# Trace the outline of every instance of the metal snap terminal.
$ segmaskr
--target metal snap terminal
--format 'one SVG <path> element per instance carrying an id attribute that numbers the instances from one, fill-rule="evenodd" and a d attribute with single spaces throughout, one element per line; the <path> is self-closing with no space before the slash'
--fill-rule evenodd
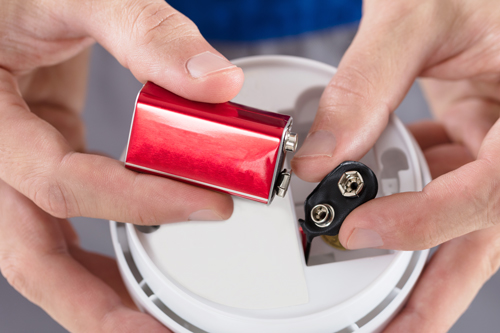
<path id="1" fill-rule="evenodd" d="M 346 251 L 347 249 L 343 247 L 339 240 L 339 236 L 337 235 L 333 236 L 325 235 L 321 235 L 321 237 L 325 243 L 334 248 L 339 250 Z"/>
<path id="2" fill-rule="evenodd" d="M 362 190 L 364 186 L 364 182 L 362 177 L 360 173 L 356 171 L 346 171 L 341 177 L 338 183 L 338 186 L 341 192 L 344 197 L 357 197 Z"/>
<path id="3" fill-rule="evenodd" d="M 290 183 L 291 177 L 291 171 L 287 171 L 286 169 L 280 173 L 276 187 L 276 195 L 280 197 L 284 197 L 286 194 Z"/>
<path id="4" fill-rule="evenodd" d="M 315 224 L 317 226 L 323 228 L 328 227 L 333 221 L 335 214 L 334 208 L 327 204 L 319 204 L 315 206 L 314 206 L 312 210 L 311 211 L 311 218 Z"/>
<path id="5" fill-rule="evenodd" d="M 287 133 L 285 136 L 284 146 L 284 150 L 287 152 L 293 152 L 296 150 L 298 143 L 298 135 L 295 133 L 291 132 L 287 132 Z"/>

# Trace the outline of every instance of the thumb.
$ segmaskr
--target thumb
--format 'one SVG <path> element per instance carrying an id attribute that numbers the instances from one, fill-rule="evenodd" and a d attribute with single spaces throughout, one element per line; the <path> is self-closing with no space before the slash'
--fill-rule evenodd
<path id="1" fill-rule="evenodd" d="M 71 26 L 76 26 L 85 33 L 93 37 L 111 53 L 124 66 L 130 69 L 134 76 L 141 82 L 151 81 L 179 95 L 192 100 L 214 103 L 224 102 L 234 97 L 239 91 L 243 83 L 243 74 L 241 69 L 235 66 L 214 49 L 202 36 L 194 23 L 162 0 L 91 0 L 89 1 L 73 1 L 65 16 L 67 20 L 71 20 Z"/>
<path id="2" fill-rule="evenodd" d="M 390 1 L 367 1 L 364 5 L 364 15 L 358 32 L 352 44 L 344 56 L 336 73 L 323 93 L 315 120 L 304 143 L 292 161 L 292 168 L 299 177 L 307 181 L 319 181 L 344 160 L 358 160 L 367 153 L 387 125 L 389 115 L 397 108 L 422 68 L 432 49 L 428 34 L 424 30 L 435 30 L 432 24 L 422 27 L 423 20 L 428 21 L 427 15 L 428 9 L 421 5 L 416 5 L 409 8 L 408 4 L 415 1 L 396 2 Z"/>

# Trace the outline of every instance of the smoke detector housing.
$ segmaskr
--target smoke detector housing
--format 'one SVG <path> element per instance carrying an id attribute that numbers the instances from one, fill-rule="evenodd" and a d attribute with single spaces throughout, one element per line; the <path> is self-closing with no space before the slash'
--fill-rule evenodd
<path id="1" fill-rule="evenodd" d="M 270 206 L 234 197 L 234 214 L 229 220 L 221 222 L 190 222 L 176 223 L 141 230 L 130 224 L 110 222 L 112 239 L 120 271 L 131 296 L 141 310 L 150 314 L 176 333 L 266 332 L 281 333 L 316 332 L 335 333 L 364 332 L 380 332 L 404 305 L 424 266 L 429 250 L 411 252 L 374 249 L 343 251 L 331 246 L 320 237 L 315 238 L 312 244 L 309 260 L 306 265 L 298 219 L 304 217 L 303 202 L 317 184 L 305 182 L 293 176 L 289 190 L 284 198 L 276 198 Z M 294 129 L 302 142 L 312 123 L 322 92 L 336 71 L 333 67 L 311 60 L 286 56 L 257 56 L 232 61 L 245 72 L 245 83 L 234 102 L 265 110 L 285 113 L 294 117 Z M 420 191 L 432 179 L 422 153 L 414 140 L 399 119 L 392 115 L 387 127 L 375 145 L 361 161 L 375 171 L 379 184 L 377 197 L 408 191 Z"/>

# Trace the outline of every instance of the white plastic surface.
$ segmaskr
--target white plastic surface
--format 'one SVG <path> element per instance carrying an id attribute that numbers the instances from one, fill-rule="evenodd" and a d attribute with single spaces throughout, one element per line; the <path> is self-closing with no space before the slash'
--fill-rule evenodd
<path id="1" fill-rule="evenodd" d="M 268 309 L 307 303 L 309 299 L 303 269 L 304 263 L 296 228 L 294 224 L 293 204 L 287 199 L 279 199 L 269 206 L 256 202 L 234 197 L 234 213 L 228 221 L 218 222 L 193 222 L 169 224 L 150 234 L 137 233 L 140 241 L 153 261 L 162 272 L 190 291 L 211 301 L 231 307 L 249 309 Z"/>
<path id="2" fill-rule="evenodd" d="M 157 231 L 150 234 L 141 234 L 131 224 L 123 228 L 122 240 L 117 235 L 117 226 L 112 223 L 112 231 L 119 264 L 127 286 L 138 304 L 176 332 L 377 332 L 402 305 L 423 267 L 427 252 L 350 252 L 356 259 L 335 260 L 335 251 L 323 246 L 311 250 L 311 255 L 332 255 L 332 262 L 306 267 L 301 249 L 295 212 L 302 214 L 301 204 L 315 186 L 294 178 L 286 199 L 276 198 L 270 206 L 235 198 L 235 213 L 228 222 L 194 222 L 163 226 Z M 294 117 L 293 131 L 306 134 L 313 119 L 321 91 L 335 72 L 335 68 L 312 61 L 293 57 L 267 56 L 241 59 L 234 62 L 244 68 L 246 83 L 235 102 L 273 111 L 286 112 Z M 374 148 L 362 161 L 372 168 L 379 178 L 379 196 L 402 191 L 418 191 L 430 179 L 422 156 L 404 127 L 395 117 L 391 117 L 389 125 Z M 137 267 L 136 278 L 130 275 L 132 261 Z M 159 303 L 165 308 L 159 313 Z M 124 244 L 131 247 L 123 250 Z"/>

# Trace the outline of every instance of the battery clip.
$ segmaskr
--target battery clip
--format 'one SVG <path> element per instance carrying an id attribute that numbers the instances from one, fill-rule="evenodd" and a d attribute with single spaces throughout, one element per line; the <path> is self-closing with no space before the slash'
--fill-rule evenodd
<path id="1" fill-rule="evenodd" d="M 304 203 L 305 215 L 305 220 L 300 219 L 299 222 L 306 237 L 305 256 L 307 262 L 312 241 L 315 237 L 324 235 L 331 236 L 337 236 L 343 222 L 349 213 L 359 206 L 376 197 L 378 190 L 378 182 L 376 176 L 372 170 L 362 163 L 354 161 L 347 161 L 342 163 L 326 176 L 309 195 Z"/>

